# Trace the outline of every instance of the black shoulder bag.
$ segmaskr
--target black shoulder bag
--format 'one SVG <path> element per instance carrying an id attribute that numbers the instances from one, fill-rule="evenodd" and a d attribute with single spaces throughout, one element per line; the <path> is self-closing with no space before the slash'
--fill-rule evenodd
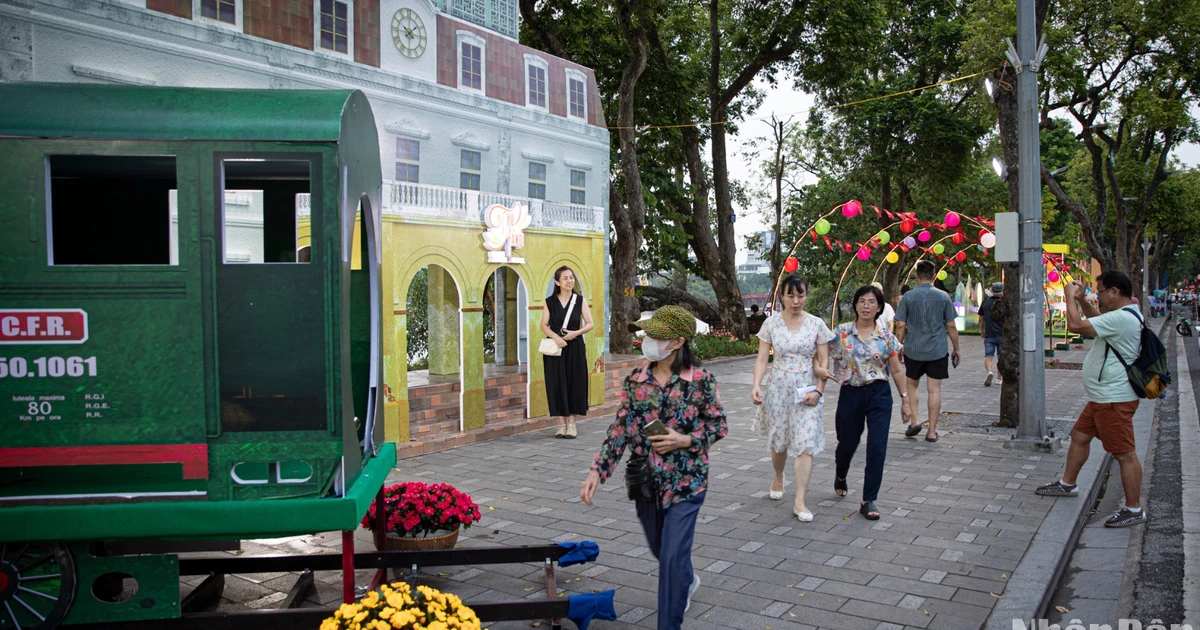
<path id="1" fill-rule="evenodd" d="M 658 503 L 658 494 L 651 467 L 649 463 L 648 455 L 638 455 L 630 457 L 625 470 L 625 481 L 629 500 L 651 502 Z M 670 394 L 664 394 L 659 416 L 665 422 L 665 412 Z M 681 400 L 687 400 L 685 395 Z"/>

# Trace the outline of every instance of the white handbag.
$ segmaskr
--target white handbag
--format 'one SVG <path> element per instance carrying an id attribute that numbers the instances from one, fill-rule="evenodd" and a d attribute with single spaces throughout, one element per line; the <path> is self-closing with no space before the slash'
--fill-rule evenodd
<path id="1" fill-rule="evenodd" d="M 561 356 L 562 350 L 556 343 L 554 339 L 547 337 L 540 342 L 538 349 L 540 353 L 546 356 Z M 573 310 L 577 296 L 573 295 L 570 301 L 565 315 L 563 321 L 563 328 L 565 329 Z"/>

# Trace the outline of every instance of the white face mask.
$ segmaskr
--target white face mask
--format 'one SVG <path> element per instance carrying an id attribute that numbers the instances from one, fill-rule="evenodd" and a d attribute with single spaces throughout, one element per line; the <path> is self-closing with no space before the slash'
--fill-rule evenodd
<path id="1" fill-rule="evenodd" d="M 642 343 L 642 354 L 649 360 L 653 362 L 661 361 L 669 356 L 673 352 L 668 347 L 673 340 L 659 340 L 646 336 Z"/>

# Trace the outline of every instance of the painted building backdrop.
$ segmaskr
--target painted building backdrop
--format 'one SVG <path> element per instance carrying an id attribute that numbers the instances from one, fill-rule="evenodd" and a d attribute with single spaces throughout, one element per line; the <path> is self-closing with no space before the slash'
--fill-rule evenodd
<path id="1" fill-rule="evenodd" d="M 454 280 L 458 310 L 459 365 L 442 365 L 441 372 L 462 374 L 461 429 L 482 425 L 482 406 L 470 403 L 482 394 L 482 368 L 473 364 L 482 351 L 473 347 L 483 285 L 497 274 L 498 265 L 488 265 L 480 239 L 485 209 L 492 204 L 526 204 L 533 219 L 526 236 L 530 265 L 499 274 L 510 283 L 518 279 L 517 309 L 503 307 L 503 363 L 527 363 L 541 334 L 536 329 L 537 309 L 547 292 L 548 266 L 567 260 L 589 267 L 579 271 L 598 326 L 589 343 L 589 361 L 604 353 L 608 267 L 607 212 L 609 142 L 593 70 L 519 44 L 517 0 L 11 0 L 0 0 L 0 81 L 85 82 L 171 86 L 292 89 L 357 88 L 370 98 L 378 127 L 384 178 L 382 200 L 392 251 L 385 251 L 394 310 L 385 314 L 385 326 L 393 327 L 398 342 L 390 348 L 385 377 L 396 396 L 389 414 L 391 439 L 407 439 L 406 365 L 402 347 L 406 293 L 414 271 L 435 263 Z M 255 196 L 229 191 L 225 210 L 240 219 L 239 229 L 253 232 L 257 206 Z M 529 367 L 528 416 L 546 413 L 539 361 Z M 260 256 L 248 231 L 244 256 L 250 262 Z"/>

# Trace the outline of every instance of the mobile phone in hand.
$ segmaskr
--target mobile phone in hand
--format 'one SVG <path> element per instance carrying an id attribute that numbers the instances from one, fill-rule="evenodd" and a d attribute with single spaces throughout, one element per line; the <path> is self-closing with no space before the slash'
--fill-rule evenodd
<path id="1" fill-rule="evenodd" d="M 646 434 L 651 436 L 666 435 L 670 432 L 661 421 L 656 419 L 651 422 L 644 425 L 643 430 Z"/>
<path id="2" fill-rule="evenodd" d="M 952 365 L 955 369 L 959 366 L 960 360 L 960 356 L 956 354 L 952 354 L 951 361 Z"/>

